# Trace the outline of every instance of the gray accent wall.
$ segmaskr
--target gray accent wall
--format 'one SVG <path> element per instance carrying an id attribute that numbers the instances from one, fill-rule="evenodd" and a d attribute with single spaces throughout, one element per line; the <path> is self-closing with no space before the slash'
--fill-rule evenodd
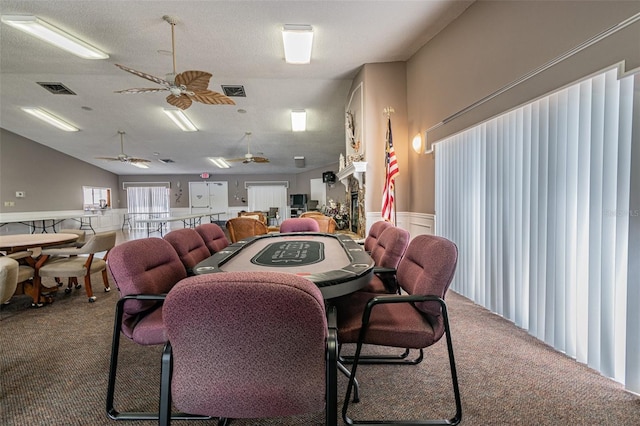
<path id="1" fill-rule="evenodd" d="M 118 188 L 118 176 L 109 172 L 13 133 L 0 128 L 0 213 L 83 210 L 83 186 Z M 22 198 L 16 197 L 16 191 L 23 191 L 26 195 Z M 5 202 L 14 202 L 15 206 L 5 207 Z M 112 203 L 112 208 L 119 208 L 115 199 Z"/>

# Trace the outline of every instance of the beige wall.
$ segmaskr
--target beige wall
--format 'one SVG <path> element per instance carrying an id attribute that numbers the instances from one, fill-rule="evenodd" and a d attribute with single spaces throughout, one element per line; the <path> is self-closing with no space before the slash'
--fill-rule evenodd
<path id="1" fill-rule="evenodd" d="M 0 128 L 0 212 L 7 213 L 36 211 L 83 210 L 83 197 L 82 186 L 105 187 L 115 189 L 118 185 L 118 176 L 99 168 Z M 15 191 L 24 191 L 27 195 L 23 198 L 16 198 Z M 15 202 L 14 207 L 4 207 L 5 200 Z M 112 202 L 114 208 L 118 208 L 117 203 Z"/>
<path id="2" fill-rule="evenodd" d="M 395 111 L 391 116 L 393 141 L 400 170 L 400 173 L 396 180 L 396 205 L 398 211 L 407 211 L 410 205 L 408 188 L 410 180 L 410 171 L 407 165 L 408 156 L 407 113 L 406 95 L 407 91 L 406 78 L 406 62 L 401 62 L 366 64 L 362 69 L 355 80 L 350 93 L 354 91 L 360 82 L 364 82 L 363 144 L 367 165 L 365 197 L 365 210 L 369 212 L 381 210 L 382 193 L 385 179 L 385 151 L 387 124 L 387 117 L 384 112 L 386 107 L 392 107 Z"/>
<path id="3" fill-rule="evenodd" d="M 640 1 L 478 1 L 413 56 L 407 63 L 408 135 L 423 132 L 444 119 L 574 48 L 599 33 L 640 11 Z M 433 141 L 567 84 L 626 58 L 626 71 L 640 66 L 640 22 L 591 47 L 477 109 L 430 133 L 428 138 Z M 435 213 L 434 196 L 434 161 L 432 155 L 423 155 L 418 158 L 410 155 L 411 177 L 409 210 L 413 212 Z M 405 191 L 405 187 L 398 185 L 398 189 Z"/>

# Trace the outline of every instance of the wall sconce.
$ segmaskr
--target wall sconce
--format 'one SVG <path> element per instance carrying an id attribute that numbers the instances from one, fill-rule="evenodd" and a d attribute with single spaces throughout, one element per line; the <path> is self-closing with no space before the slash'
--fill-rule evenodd
<path id="1" fill-rule="evenodd" d="M 421 133 L 417 133 L 414 137 L 412 141 L 412 147 L 414 151 L 418 154 L 422 154 L 422 138 L 420 134 Z"/>

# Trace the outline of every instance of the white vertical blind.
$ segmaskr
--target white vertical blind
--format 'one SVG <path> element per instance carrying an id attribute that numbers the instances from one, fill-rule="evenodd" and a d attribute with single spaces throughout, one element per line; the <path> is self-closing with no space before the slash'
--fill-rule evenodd
<path id="1" fill-rule="evenodd" d="M 278 207 L 280 216 L 283 217 L 286 211 L 287 201 L 287 188 L 283 185 L 248 185 L 248 207 L 249 211 L 260 211 L 267 212 L 272 207 Z"/>
<path id="2" fill-rule="evenodd" d="M 155 187 L 129 187 L 127 188 L 127 201 L 128 213 L 133 214 L 146 214 L 140 217 L 147 217 L 147 214 L 154 214 L 154 217 L 168 216 L 170 209 L 169 188 L 157 186 Z M 133 217 L 134 229 L 145 229 L 146 225 L 135 222 L 136 216 Z"/>
<path id="3" fill-rule="evenodd" d="M 638 377 L 640 371 L 627 371 L 626 357 L 630 352 L 626 342 L 636 342 L 637 324 L 627 323 L 627 294 L 636 294 L 629 291 L 627 276 L 629 242 L 630 192 L 634 76 L 618 80 L 615 68 L 583 81 L 441 141 L 436 146 L 436 190 L 437 234 L 449 238 L 459 246 L 459 263 L 452 289 L 510 320 L 555 348 L 622 383 L 626 377 Z M 631 391 L 640 392 L 637 379 Z"/>

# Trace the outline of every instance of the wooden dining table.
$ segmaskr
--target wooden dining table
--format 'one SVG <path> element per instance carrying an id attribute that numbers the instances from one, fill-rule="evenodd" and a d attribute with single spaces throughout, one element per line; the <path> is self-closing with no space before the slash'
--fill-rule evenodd
<path id="1" fill-rule="evenodd" d="M 47 233 L 45 234 L 24 234 L 0 235 L 0 250 L 8 254 L 9 254 L 34 248 L 46 247 L 74 242 L 78 239 L 78 234 L 62 233 Z"/>

